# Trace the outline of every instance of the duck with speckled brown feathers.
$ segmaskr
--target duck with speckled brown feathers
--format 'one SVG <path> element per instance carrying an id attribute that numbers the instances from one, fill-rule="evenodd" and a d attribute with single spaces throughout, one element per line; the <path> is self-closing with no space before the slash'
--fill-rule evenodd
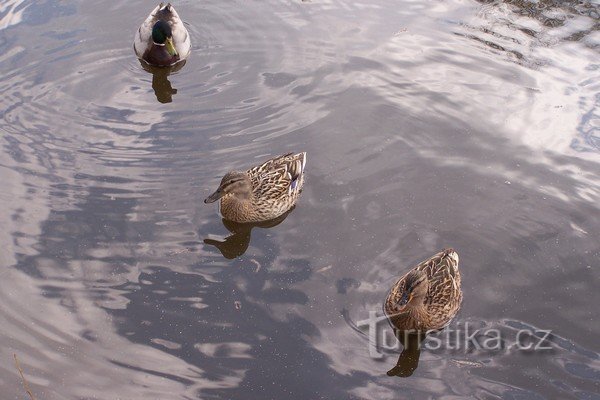
<path id="1" fill-rule="evenodd" d="M 384 311 L 390 322 L 398 331 L 415 333 L 441 329 L 448 325 L 458 312 L 462 301 L 461 278 L 458 268 L 459 260 L 458 254 L 452 249 L 446 249 L 419 264 L 400 278 L 392 287 L 384 303 Z"/>
<path id="2" fill-rule="evenodd" d="M 240 223 L 257 222 L 272 220 L 284 214 L 294 206 L 301 193 L 304 182 L 304 171 L 306 163 L 306 152 L 296 154 L 290 153 L 270 159 L 260 165 L 256 166 L 245 171 L 230 171 L 223 177 L 219 186 L 215 192 L 205 199 L 204 203 L 211 203 L 219 200 L 220 210 L 222 217 L 228 220 Z"/>

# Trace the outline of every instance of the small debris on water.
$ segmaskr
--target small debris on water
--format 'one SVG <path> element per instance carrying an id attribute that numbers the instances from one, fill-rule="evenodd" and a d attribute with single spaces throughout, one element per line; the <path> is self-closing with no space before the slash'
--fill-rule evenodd
<path id="1" fill-rule="evenodd" d="M 459 365 L 475 367 L 479 367 L 483 366 L 483 364 L 478 362 L 475 362 L 467 360 L 463 360 L 453 359 L 453 361 Z"/>
<path id="2" fill-rule="evenodd" d="M 256 265 L 255 271 L 253 272 L 257 273 L 261 268 L 261 264 L 255 259 L 251 259 L 250 261 Z"/>
<path id="3" fill-rule="evenodd" d="M 316 271 L 316 272 L 321 273 L 326 271 L 332 268 L 334 266 L 330 265 L 328 265 L 326 266 L 321 268 Z"/>

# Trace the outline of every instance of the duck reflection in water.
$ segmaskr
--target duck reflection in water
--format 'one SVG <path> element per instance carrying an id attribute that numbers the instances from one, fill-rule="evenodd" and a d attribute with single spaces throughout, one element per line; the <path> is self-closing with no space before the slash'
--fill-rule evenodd
<path id="1" fill-rule="evenodd" d="M 276 226 L 283 222 L 286 218 L 293 210 L 295 206 L 283 214 L 273 220 L 250 223 L 239 223 L 227 220 L 228 219 L 222 219 L 223 224 L 232 234 L 221 241 L 208 238 L 204 239 L 204 243 L 216 247 L 226 259 L 233 259 L 242 256 L 246 251 L 248 249 L 251 237 L 251 230 L 256 227 L 263 228 L 271 228 Z"/>
<path id="2" fill-rule="evenodd" d="M 426 336 L 424 333 L 412 334 L 405 334 L 406 332 L 395 331 L 396 336 L 403 346 L 403 350 L 399 357 L 395 366 L 386 373 L 389 376 L 408 377 L 412 375 L 418 366 L 421 349 L 421 345 Z"/>
<path id="3" fill-rule="evenodd" d="M 173 95 L 177 93 L 177 89 L 173 88 L 168 78 L 173 73 L 177 72 L 185 65 L 186 61 L 184 60 L 172 66 L 166 67 L 158 67 L 150 65 L 140 59 L 140 63 L 145 71 L 149 72 L 153 75 L 152 82 L 152 87 L 157 99 L 161 103 L 169 103 L 173 101 Z"/>

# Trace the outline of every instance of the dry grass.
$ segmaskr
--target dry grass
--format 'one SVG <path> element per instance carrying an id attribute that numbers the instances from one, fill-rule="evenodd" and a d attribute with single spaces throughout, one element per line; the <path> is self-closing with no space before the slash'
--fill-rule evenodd
<path id="1" fill-rule="evenodd" d="M 25 377 L 22 369 L 20 365 L 16 354 L 13 354 L 15 363 L 15 365 L 21 377 L 24 389 L 29 396 L 31 400 L 35 400 L 35 398 L 29 387 L 29 385 Z"/>

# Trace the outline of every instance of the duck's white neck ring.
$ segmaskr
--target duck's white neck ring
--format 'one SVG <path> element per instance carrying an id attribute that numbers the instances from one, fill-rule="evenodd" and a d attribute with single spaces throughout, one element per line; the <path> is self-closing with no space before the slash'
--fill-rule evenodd
<path id="1" fill-rule="evenodd" d="M 154 45 L 159 46 L 165 46 L 165 43 L 161 44 L 159 43 L 153 42 Z"/>

